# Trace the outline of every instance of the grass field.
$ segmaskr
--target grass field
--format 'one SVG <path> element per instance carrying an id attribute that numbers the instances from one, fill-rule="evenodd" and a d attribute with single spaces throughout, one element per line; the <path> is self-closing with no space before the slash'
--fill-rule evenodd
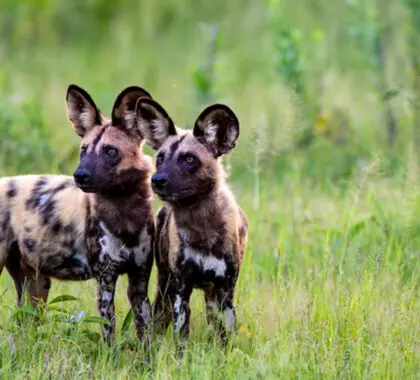
<path id="1" fill-rule="evenodd" d="M 0 378 L 42 378 L 120 378 L 268 379 L 273 378 L 420 378 L 420 160 L 418 139 L 419 75 L 415 65 L 419 52 L 420 3 L 415 0 L 399 2 L 386 1 L 248 1 L 114 1 L 23 0 L 18 2 L 0 1 L 0 175 L 49 172 L 71 174 L 77 164 L 79 140 L 68 122 L 64 100 L 67 87 L 72 82 L 85 88 L 107 115 L 119 90 L 133 83 L 145 87 L 162 103 L 178 124 L 190 126 L 201 107 L 212 102 L 223 102 L 234 108 L 242 125 L 238 147 L 225 162 L 236 197 L 248 216 L 250 228 L 249 244 L 235 297 L 240 328 L 235 341 L 226 350 L 206 332 L 203 294 L 193 293 L 191 338 L 183 361 L 176 359 L 170 330 L 164 338 L 155 338 L 151 352 L 144 352 L 137 346 L 132 326 L 122 323 L 129 309 L 126 294 L 126 278 L 121 278 L 116 298 L 118 342 L 111 350 L 102 344 L 96 319 L 95 282 L 67 283 L 54 282 L 50 300 L 61 295 L 73 295 L 77 300 L 52 303 L 37 324 L 29 309 L 16 310 L 14 284 L 6 273 L 0 279 Z M 15 321 L 20 312 L 28 320 L 19 328 Z M 395 134 L 390 136 L 390 112 L 395 122 Z M 155 273 L 149 294 L 153 298 Z M 76 319 L 82 310 L 88 317 Z"/>

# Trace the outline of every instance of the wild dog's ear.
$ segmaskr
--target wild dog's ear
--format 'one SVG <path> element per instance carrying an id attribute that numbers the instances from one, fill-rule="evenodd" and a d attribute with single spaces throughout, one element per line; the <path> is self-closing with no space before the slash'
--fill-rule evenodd
<path id="1" fill-rule="evenodd" d="M 100 125 L 102 120 L 101 114 L 91 97 L 86 91 L 79 87 L 73 84 L 68 87 L 66 98 L 69 119 L 73 124 L 77 134 L 82 137 L 91 129 L 96 125 Z"/>
<path id="2" fill-rule="evenodd" d="M 239 122 L 233 111 L 227 106 L 220 104 L 215 104 L 205 109 L 199 116 L 196 121 L 193 132 L 194 136 L 203 144 L 207 146 L 213 153 L 217 157 L 227 153 L 235 147 L 237 139 L 239 135 Z"/>
<path id="3" fill-rule="evenodd" d="M 153 98 L 147 91 L 140 87 L 135 86 L 131 86 L 123 90 L 118 96 L 115 102 L 112 112 L 112 123 L 114 126 L 118 126 L 122 127 L 131 133 L 141 138 L 137 127 L 136 116 L 136 105 L 137 101 L 140 97 Z"/>
<path id="4" fill-rule="evenodd" d="M 158 150 L 166 139 L 171 135 L 175 135 L 177 134 L 174 123 L 165 110 L 158 103 L 151 99 L 145 98 L 139 98 L 136 106 L 137 124 L 141 134 L 146 139 L 146 143 L 156 150 Z"/>

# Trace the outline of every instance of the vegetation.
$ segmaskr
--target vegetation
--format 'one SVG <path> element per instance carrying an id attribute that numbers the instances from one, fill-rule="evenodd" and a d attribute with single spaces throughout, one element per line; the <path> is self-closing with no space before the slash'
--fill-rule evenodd
<path id="1" fill-rule="evenodd" d="M 64 98 L 68 83 L 84 86 L 107 115 L 117 92 L 132 83 L 145 87 L 162 103 L 178 124 L 190 126 L 202 105 L 215 101 L 228 103 L 237 113 L 242 126 L 238 147 L 225 162 L 235 194 L 250 220 L 250 239 L 235 298 L 240 326 L 235 342 L 225 350 L 206 331 L 204 303 L 199 292 L 193 294 L 192 334 L 185 358 L 180 362 L 174 353 L 170 330 L 164 339 L 154 339 L 152 351 L 144 353 L 137 344 L 129 319 L 125 278 L 119 283 L 116 306 L 119 332 L 117 344 L 111 350 L 101 344 L 95 301 L 95 282 L 53 283 L 52 301 L 41 314 L 26 307 L 16 310 L 13 282 L 7 274 L 0 277 L 0 377 L 5 378 L 198 378 L 416 378 L 420 372 L 420 254 L 419 150 L 420 84 L 420 0 L 349 0 L 191 1 L 187 0 L 137 1 L 0 0 L 0 175 L 45 172 L 72 174 L 78 160 L 78 139 L 67 120 Z M 149 293 L 153 298 L 154 278 Z"/>

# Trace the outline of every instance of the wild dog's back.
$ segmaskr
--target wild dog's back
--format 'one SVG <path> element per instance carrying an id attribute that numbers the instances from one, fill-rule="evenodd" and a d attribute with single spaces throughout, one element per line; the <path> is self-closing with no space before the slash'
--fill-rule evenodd
<path id="1" fill-rule="evenodd" d="M 90 277 L 84 239 L 87 208 L 87 196 L 77 188 L 72 177 L 47 175 L 29 175 L 5 178 L 0 179 L 0 215 L 1 222 L 0 251 L 2 256 L 8 255 L 12 244 L 16 242 L 20 248 L 20 254 L 28 269 L 35 271 L 41 271 L 47 275 L 50 267 L 56 268 L 60 266 L 59 261 L 66 264 L 62 270 L 54 273 L 54 277 L 65 279 L 81 279 Z M 76 265 L 70 266 L 68 260 L 75 260 Z M 70 273 L 68 267 L 72 267 Z"/>

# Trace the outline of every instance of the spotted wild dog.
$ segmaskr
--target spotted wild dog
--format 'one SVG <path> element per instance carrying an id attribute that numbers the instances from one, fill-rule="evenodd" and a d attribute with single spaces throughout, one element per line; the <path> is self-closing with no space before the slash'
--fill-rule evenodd
<path id="1" fill-rule="evenodd" d="M 128 297 L 134 312 L 134 320 L 138 337 L 142 339 L 145 328 L 150 321 L 151 313 L 147 292 L 153 257 L 154 226 L 152 209 L 151 170 L 151 158 L 142 153 L 141 146 L 143 141 L 136 123 L 135 107 L 138 97 L 151 97 L 146 91 L 138 87 L 128 87 L 118 96 L 114 105 L 111 120 L 107 120 L 101 113 L 87 92 L 74 85 L 70 85 L 67 94 L 68 114 L 76 132 L 82 139 L 79 165 L 72 177 L 48 175 L 33 175 L 4 178 L 0 179 L 0 272 L 5 265 L 15 282 L 18 298 L 18 305 L 22 304 L 23 291 L 27 288 L 34 307 L 37 299 L 47 300 L 50 287 L 50 277 L 62 280 L 85 280 L 93 278 L 98 281 L 98 307 L 100 315 L 111 323 L 102 327 L 103 339 L 109 343 L 113 341 L 115 324 L 114 313 L 114 294 L 118 275 L 128 273 Z"/>
<path id="2" fill-rule="evenodd" d="M 239 122 L 232 110 L 223 105 L 215 104 L 205 109 L 196 120 L 193 131 L 187 131 L 176 128 L 172 120 L 161 106 L 151 99 L 140 98 L 136 106 L 137 123 L 147 143 L 158 152 L 156 157 L 156 172 L 152 178 L 152 189 L 165 202 L 157 216 L 155 247 L 155 253 L 158 270 L 158 289 L 153 309 L 157 329 L 166 329 L 173 317 L 176 336 L 180 335 L 182 346 L 188 337 L 190 313 L 189 301 L 193 288 L 204 289 L 208 323 L 216 326 L 221 335 L 222 341 L 226 342 L 226 330 L 233 331 L 235 324 L 235 309 L 233 303 L 234 290 L 247 241 L 247 219 L 235 200 L 225 181 L 225 174 L 219 157 L 232 150 L 239 135 Z M 223 315 L 224 325 L 220 319 L 218 314 Z"/>

